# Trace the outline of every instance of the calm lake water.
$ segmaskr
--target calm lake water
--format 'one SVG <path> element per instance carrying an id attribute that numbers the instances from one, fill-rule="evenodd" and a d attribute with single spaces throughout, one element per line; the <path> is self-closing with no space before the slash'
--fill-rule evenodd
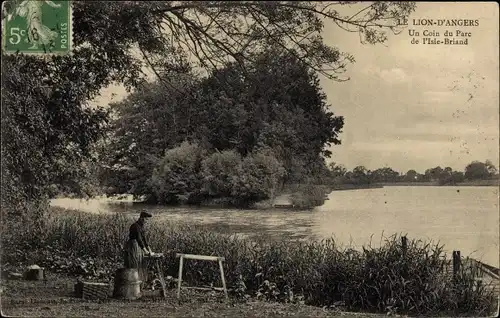
<path id="1" fill-rule="evenodd" d="M 311 210 L 298 211 L 274 210 L 240 210 L 199 208 L 181 208 L 135 205 L 125 202 L 118 204 L 104 200 L 91 200 L 59 199 L 53 200 L 52 205 L 78 209 L 96 213 L 133 213 L 142 208 L 147 208 L 153 215 L 179 221 L 204 224 L 215 232 L 236 233 L 250 237 L 267 235 L 271 239 L 311 239 L 334 238 L 340 244 L 357 248 L 370 243 L 374 246 L 379 246 L 382 238 L 395 234 L 407 234 L 409 238 L 423 239 L 441 243 L 450 254 L 452 250 L 460 250 L 463 256 L 469 255 L 499 268 L 499 189 L 495 187 L 442 187 L 422 186 L 418 187 L 400 186 L 383 187 L 385 188 L 347 191 L 333 191 L 324 205 Z"/>

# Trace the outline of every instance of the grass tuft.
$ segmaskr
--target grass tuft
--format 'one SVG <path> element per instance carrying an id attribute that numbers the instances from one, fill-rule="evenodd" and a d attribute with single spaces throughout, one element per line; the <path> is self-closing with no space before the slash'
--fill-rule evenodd
<path id="1" fill-rule="evenodd" d="M 368 246 L 359 251 L 341 247 L 332 239 L 306 242 L 253 240 L 243 239 L 236 236 L 211 232 L 201 227 L 162 220 L 153 220 L 147 227 L 152 250 L 166 254 L 163 266 L 166 275 L 177 276 L 178 262 L 175 253 L 184 253 L 223 256 L 226 260 L 224 264 L 227 283 L 236 297 L 254 297 L 271 301 L 288 302 L 331 307 L 342 307 L 346 310 L 421 315 L 461 315 L 484 316 L 495 311 L 496 301 L 493 291 L 485 286 L 477 286 L 474 270 L 465 267 L 453 281 L 450 277 L 442 246 L 419 240 L 408 240 L 407 248 L 403 250 L 400 236 L 394 235 L 387 238 L 380 248 Z M 111 279 L 114 271 L 122 265 L 122 247 L 125 242 L 132 219 L 121 214 L 107 215 L 94 215 L 80 212 L 54 208 L 43 223 L 38 222 L 36 227 L 14 223 L 6 225 L 2 238 L 4 267 L 25 265 L 35 263 L 55 271 L 102 279 Z M 216 263 L 188 260 L 185 264 L 184 277 L 187 284 L 220 286 L 219 270 Z"/>

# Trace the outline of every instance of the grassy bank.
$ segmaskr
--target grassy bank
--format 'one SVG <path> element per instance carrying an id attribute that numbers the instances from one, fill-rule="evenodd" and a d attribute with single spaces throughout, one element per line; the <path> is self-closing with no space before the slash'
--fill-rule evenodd
<path id="1" fill-rule="evenodd" d="M 175 252 L 224 256 L 226 277 L 233 298 L 246 298 L 320 306 L 332 306 L 340 304 L 349 310 L 384 313 L 388 312 L 408 314 L 439 314 L 446 315 L 467 314 L 475 316 L 483 316 L 491 313 L 494 305 L 494 294 L 483 287 L 477 287 L 473 277 L 465 270 L 454 283 L 447 276 L 441 247 L 418 241 L 409 241 L 406 252 L 402 250 L 398 236 L 390 237 L 380 249 L 366 247 L 360 252 L 342 248 L 330 240 L 318 242 L 254 242 L 232 236 L 213 233 L 198 227 L 153 220 L 149 227 L 152 249 L 167 254 L 163 266 L 166 275 L 177 276 L 178 262 L 175 257 Z M 26 223 L 20 225 L 10 224 L 3 232 L 3 267 L 26 265 L 36 263 L 53 271 L 102 280 L 111 280 L 114 271 L 121 266 L 121 246 L 124 242 L 131 220 L 121 215 L 93 215 L 57 209 L 49 215 L 44 222 L 33 227 Z M 208 262 L 189 261 L 185 265 L 185 276 L 187 284 L 200 285 L 221 285 L 217 266 Z"/>
<path id="2" fill-rule="evenodd" d="M 386 182 L 367 184 L 355 185 L 357 184 L 342 184 L 334 185 L 333 188 L 334 191 L 345 190 L 370 189 L 375 188 L 380 188 L 394 186 L 409 186 L 413 187 L 420 186 L 440 186 L 444 187 L 451 186 L 455 187 L 468 186 L 499 186 L 499 179 L 492 179 L 490 180 L 480 180 L 466 181 L 454 184 L 441 184 L 437 181 L 421 182 Z"/>
<path id="3" fill-rule="evenodd" d="M 436 182 L 395 182 L 379 183 L 379 185 L 383 187 L 388 186 L 439 186 L 439 184 L 436 180 Z"/>
<path id="4" fill-rule="evenodd" d="M 364 184 L 360 185 L 352 184 L 337 184 L 332 186 L 333 187 L 333 191 L 350 190 L 370 189 L 375 188 L 381 188 L 384 186 L 380 184 Z"/>
<path id="5" fill-rule="evenodd" d="M 440 185 L 439 182 L 403 182 L 383 183 L 379 183 L 376 185 L 383 186 L 444 186 L 442 187 L 451 186 L 457 187 L 462 186 L 499 186 L 499 179 L 491 179 L 489 180 L 476 180 L 460 182 L 455 184 L 448 184 Z"/>
<path id="6" fill-rule="evenodd" d="M 479 180 L 467 181 L 459 183 L 457 183 L 457 186 L 496 186 L 498 187 L 500 183 L 500 180 L 498 179 L 491 179 L 489 180 Z"/>

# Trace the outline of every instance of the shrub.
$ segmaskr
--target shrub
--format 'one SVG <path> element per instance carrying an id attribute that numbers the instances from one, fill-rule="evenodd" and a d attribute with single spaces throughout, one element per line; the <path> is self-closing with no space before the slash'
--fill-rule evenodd
<path id="1" fill-rule="evenodd" d="M 195 203 L 199 202 L 202 195 L 201 191 L 201 176 L 200 172 L 202 156 L 204 155 L 203 149 L 196 144 L 192 144 L 185 142 L 179 146 L 166 151 L 164 156 L 158 165 L 154 170 L 148 184 L 158 203 L 166 204 L 187 203 Z"/>
<path id="2" fill-rule="evenodd" d="M 241 207 L 247 207 L 259 201 L 274 197 L 285 172 L 281 164 L 269 150 L 263 150 L 252 153 L 243 158 L 236 152 L 231 150 L 209 154 L 198 145 L 185 142 L 178 147 L 166 151 L 165 155 L 154 170 L 148 184 L 157 202 L 165 204 L 174 204 L 178 203 L 197 204 L 208 201 L 211 203 L 218 202 Z"/>
<path id="3" fill-rule="evenodd" d="M 278 187 L 284 175 L 285 171 L 282 165 L 270 151 L 263 150 L 249 155 L 243 159 L 237 175 L 233 179 L 233 188 L 232 195 L 235 199 L 237 205 L 243 206 L 247 206 L 259 201 L 274 197 L 278 191 Z"/>
<path id="4" fill-rule="evenodd" d="M 312 208 L 323 204 L 327 195 L 331 191 L 325 186 L 319 185 L 305 184 L 294 186 L 295 189 L 292 193 L 290 197 L 291 202 L 295 207 L 300 208 Z"/>
<path id="5" fill-rule="evenodd" d="M 229 151 L 216 152 L 205 159 L 202 163 L 202 169 L 204 190 L 212 197 L 230 197 L 232 192 L 232 180 L 237 176 L 239 167 L 242 159 L 240 155 L 234 150 L 227 150 Z"/>

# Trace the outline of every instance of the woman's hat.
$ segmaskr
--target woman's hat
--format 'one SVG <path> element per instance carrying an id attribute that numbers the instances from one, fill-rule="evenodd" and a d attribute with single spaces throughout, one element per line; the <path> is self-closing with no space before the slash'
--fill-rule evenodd
<path id="1" fill-rule="evenodd" d="M 143 211 L 140 213 L 140 217 L 143 218 L 149 218 L 153 216 L 149 213 L 145 211 Z"/>

